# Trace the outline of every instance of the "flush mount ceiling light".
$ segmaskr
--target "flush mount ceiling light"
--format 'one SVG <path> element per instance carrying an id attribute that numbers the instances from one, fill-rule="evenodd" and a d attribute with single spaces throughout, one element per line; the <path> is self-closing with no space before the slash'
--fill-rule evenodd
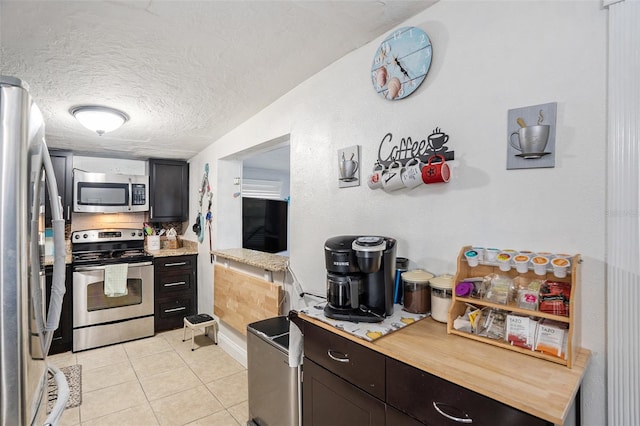
<path id="1" fill-rule="evenodd" d="M 92 105 L 85 105 L 72 108 L 69 112 L 85 127 L 95 132 L 99 135 L 116 130 L 126 122 L 130 118 L 127 114 L 121 111 L 108 107 Z"/>

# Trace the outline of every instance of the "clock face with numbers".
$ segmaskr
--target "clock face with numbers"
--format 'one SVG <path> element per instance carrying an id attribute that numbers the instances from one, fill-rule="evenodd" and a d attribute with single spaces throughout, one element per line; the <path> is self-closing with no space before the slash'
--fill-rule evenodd
<path id="1" fill-rule="evenodd" d="M 403 27 L 389 34 L 381 43 L 374 56 L 371 71 L 372 82 L 375 90 L 385 99 L 394 100 L 405 98 L 414 92 L 424 80 L 431 64 L 432 54 L 432 46 L 428 35 L 421 29 L 414 27 Z"/>

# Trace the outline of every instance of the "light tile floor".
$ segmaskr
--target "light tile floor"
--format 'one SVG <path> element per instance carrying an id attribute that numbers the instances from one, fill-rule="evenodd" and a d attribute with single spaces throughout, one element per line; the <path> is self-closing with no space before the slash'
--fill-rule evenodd
<path id="1" fill-rule="evenodd" d="M 82 405 L 64 411 L 60 426 L 129 425 L 143 426 L 150 425 L 189 425 L 232 426 L 245 425 L 248 417 L 247 370 L 203 334 L 196 335 L 196 344 L 201 346 L 192 353 L 190 340 L 182 343 L 183 331 L 179 329 L 158 334 L 153 337 L 77 353 L 67 352 L 49 357 L 51 363 L 59 367 L 82 364 Z"/>

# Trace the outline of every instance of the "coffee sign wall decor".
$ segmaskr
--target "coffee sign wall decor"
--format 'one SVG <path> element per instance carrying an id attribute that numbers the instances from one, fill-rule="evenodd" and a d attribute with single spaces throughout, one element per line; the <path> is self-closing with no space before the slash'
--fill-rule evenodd
<path id="1" fill-rule="evenodd" d="M 387 133 L 382 139 L 378 148 L 378 157 L 366 181 L 370 189 L 382 189 L 386 192 L 392 192 L 402 189 L 412 189 L 424 184 L 437 184 L 450 182 L 450 170 L 447 161 L 454 160 L 454 152 L 446 145 L 449 140 L 449 135 L 437 127 L 426 138 L 414 140 L 410 137 L 394 138 L 393 134 Z"/>
<path id="2" fill-rule="evenodd" d="M 379 144 L 377 163 L 386 167 L 390 166 L 393 162 L 398 162 L 405 166 L 411 159 L 416 158 L 425 164 L 434 156 L 442 156 L 447 162 L 455 159 L 454 152 L 447 144 L 449 140 L 449 135 L 444 132 L 441 128 L 437 127 L 427 136 L 422 138 L 419 137 L 414 140 L 411 136 L 403 137 L 394 136 L 391 132 L 385 134 Z"/>
<path id="3" fill-rule="evenodd" d="M 507 141 L 507 169 L 542 168 L 550 168 L 555 167 L 555 144 L 556 124 L 557 102 L 549 103 L 508 110 Z"/>

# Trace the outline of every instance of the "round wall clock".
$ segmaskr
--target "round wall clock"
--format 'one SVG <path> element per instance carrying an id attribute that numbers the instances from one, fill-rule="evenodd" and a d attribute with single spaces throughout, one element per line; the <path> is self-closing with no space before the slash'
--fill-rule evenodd
<path id="1" fill-rule="evenodd" d="M 428 35 L 421 29 L 414 27 L 403 27 L 388 35 L 381 43 L 375 54 L 371 70 L 372 83 L 376 91 L 385 99 L 394 100 L 405 98 L 414 92 L 424 80 L 431 64 L 432 52 L 432 46 Z"/>

